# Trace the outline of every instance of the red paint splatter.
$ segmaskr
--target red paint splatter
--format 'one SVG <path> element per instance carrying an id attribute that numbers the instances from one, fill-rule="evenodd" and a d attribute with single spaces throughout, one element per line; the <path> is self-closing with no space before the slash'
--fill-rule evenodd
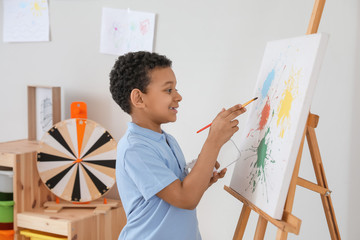
<path id="1" fill-rule="evenodd" d="M 259 130 L 263 130 L 266 125 L 267 122 L 270 114 L 270 103 L 268 98 L 267 101 L 261 113 L 261 118 L 259 124 Z"/>
<path id="2" fill-rule="evenodd" d="M 255 131 L 253 130 L 255 129 L 251 129 L 247 135 L 247 138 L 250 136 L 251 132 Z"/>

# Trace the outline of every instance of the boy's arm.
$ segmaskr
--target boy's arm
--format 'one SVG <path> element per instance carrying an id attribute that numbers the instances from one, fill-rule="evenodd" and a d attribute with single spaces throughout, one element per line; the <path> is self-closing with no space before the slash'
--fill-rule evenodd
<path id="1" fill-rule="evenodd" d="M 199 155 L 195 165 L 187 177 L 182 182 L 178 179 L 173 182 L 156 194 L 160 198 L 172 205 L 179 208 L 188 209 L 194 209 L 198 204 L 203 194 L 209 186 L 210 180 L 213 176 L 213 170 L 220 150 L 224 143 L 228 141 L 231 137 L 239 128 L 237 127 L 238 121 L 233 119 L 246 111 L 241 105 L 235 105 L 235 106 L 227 110 L 220 112 L 213 122 L 208 136 Z"/>

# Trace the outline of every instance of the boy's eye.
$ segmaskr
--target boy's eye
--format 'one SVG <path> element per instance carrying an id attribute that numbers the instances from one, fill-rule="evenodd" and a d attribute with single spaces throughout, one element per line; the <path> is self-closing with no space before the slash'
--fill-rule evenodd
<path id="1" fill-rule="evenodd" d="M 166 92 L 170 94 L 173 92 L 174 89 L 177 93 L 178 91 L 179 90 L 170 88 L 165 90 L 167 91 Z"/>

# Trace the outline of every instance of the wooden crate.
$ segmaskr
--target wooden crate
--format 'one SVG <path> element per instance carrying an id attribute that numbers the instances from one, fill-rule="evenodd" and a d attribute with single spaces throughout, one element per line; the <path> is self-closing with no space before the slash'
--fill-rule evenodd
<path id="1" fill-rule="evenodd" d="M 19 235 L 19 229 L 23 228 L 30 229 L 67 236 L 69 240 L 78 239 L 106 239 L 117 239 L 120 232 L 126 222 L 125 214 L 120 200 L 107 200 L 112 203 L 117 202 L 117 206 L 110 208 L 103 208 L 106 210 L 94 212 L 94 208 L 80 208 L 74 207 L 61 209 L 58 213 L 45 212 L 44 203 L 55 200 L 55 195 L 50 192 L 41 180 L 36 167 L 36 152 L 39 146 L 39 142 L 26 139 L 4 143 L 0 143 L 0 166 L 12 167 L 14 174 L 13 180 L 14 192 L 14 229 L 16 233 L 15 239 L 26 239 Z"/>

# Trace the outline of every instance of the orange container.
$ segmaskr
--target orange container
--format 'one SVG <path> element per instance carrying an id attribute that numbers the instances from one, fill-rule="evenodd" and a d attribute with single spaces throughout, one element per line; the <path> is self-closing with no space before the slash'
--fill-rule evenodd
<path id="1" fill-rule="evenodd" d="M 15 231 L 13 230 L 0 230 L 0 239 L 3 240 L 13 240 L 14 238 Z"/>

